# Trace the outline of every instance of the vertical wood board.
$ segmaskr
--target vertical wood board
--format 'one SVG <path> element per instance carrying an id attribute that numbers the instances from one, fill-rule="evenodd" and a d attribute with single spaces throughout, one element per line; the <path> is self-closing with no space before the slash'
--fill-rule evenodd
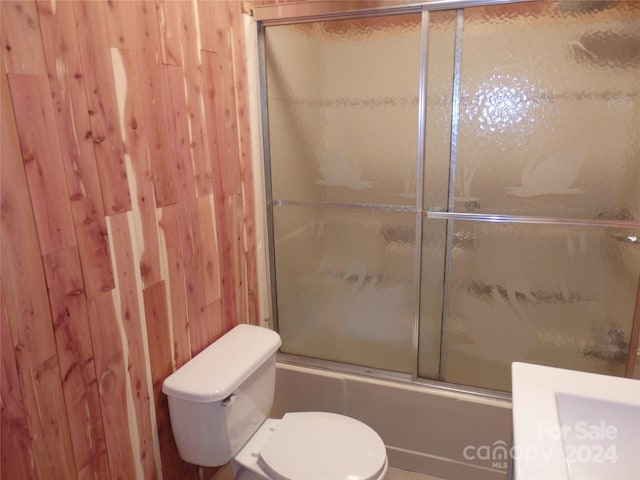
<path id="1" fill-rule="evenodd" d="M 44 42 L 48 74 L 54 105 L 56 124 L 73 219 L 80 255 L 87 297 L 91 297 L 115 287 L 107 238 L 101 189 L 91 135 L 91 128 L 80 59 L 77 54 L 78 50 L 72 6 L 71 2 L 57 2 L 54 10 L 49 1 L 38 2 L 41 29 Z"/>
<path id="2" fill-rule="evenodd" d="M 21 151 L 34 210 L 38 235 L 42 252 L 46 254 L 76 244 L 73 222 L 57 135 L 56 124 L 47 81 L 45 77 L 30 75 L 9 75 L 11 95 L 15 111 Z"/>
<path id="3" fill-rule="evenodd" d="M 55 343 L 50 314 L 44 273 L 32 206 L 21 154 L 5 75 L 3 74 L 0 83 L 2 89 L 0 124 L 2 159 L 0 163 L 0 214 L 2 235 L 0 235 L 2 292 L 3 303 L 6 310 L 19 366 L 25 368 L 40 364 L 55 354 Z"/>
<path id="4" fill-rule="evenodd" d="M 14 352 L 13 344 L 11 340 L 7 314 L 3 306 L 0 306 L 0 329 L 2 333 L 0 336 L 2 356 L 2 367 L 0 379 L 0 390 L 2 401 L 0 409 L 1 445 L 0 476 L 6 479 L 21 479 L 28 480 L 37 478 L 35 466 L 31 460 L 33 454 L 25 407 Z"/>
<path id="5" fill-rule="evenodd" d="M 92 130 L 90 135 L 93 140 L 102 189 L 103 202 L 106 214 L 111 215 L 130 210 L 131 201 L 128 187 L 123 145 L 121 134 L 109 45 L 109 37 L 106 21 L 105 2 L 72 2 L 74 11 L 80 56 L 84 73 L 86 93 Z"/>
<path id="6" fill-rule="evenodd" d="M 178 368 L 191 358 L 191 350 L 189 336 L 189 322 L 186 296 L 184 262 L 181 253 L 180 234 L 178 230 L 178 222 L 177 217 L 179 213 L 177 205 L 163 207 L 160 222 L 160 227 L 163 233 L 164 243 L 164 250 L 166 254 L 168 270 L 166 281 L 169 285 L 171 309 L 170 314 L 173 343 L 173 362 L 174 368 Z"/>
<path id="7" fill-rule="evenodd" d="M 120 332 L 112 293 L 108 292 L 88 300 L 89 319 L 92 333 L 92 342 L 98 389 L 100 399 L 103 422 L 105 426 L 105 435 L 111 478 L 124 479 L 131 479 L 139 477 L 136 467 L 137 460 L 134 456 L 133 442 L 129 422 L 129 409 L 131 408 L 127 391 L 129 387 L 126 377 L 127 366 L 125 359 L 124 343 Z"/>
<path id="8" fill-rule="evenodd" d="M 71 247 L 45 256 L 44 260 L 55 332 L 65 403 L 69 416 L 69 425 L 76 470 L 79 479 L 109 478 L 109 471 L 101 412 L 97 388 L 92 343 L 80 263 L 77 250 Z"/>
<path id="9" fill-rule="evenodd" d="M 129 221 L 129 213 L 110 216 L 107 224 L 114 252 L 117 283 L 119 294 L 117 299 L 119 304 L 118 321 L 124 349 L 126 353 L 126 380 L 131 390 L 131 403 L 128 407 L 133 412 L 136 422 L 132 429 L 135 434 L 134 452 L 141 467 L 144 478 L 156 478 L 159 461 L 156 457 L 157 447 L 152 421 L 155 417 L 154 407 L 150 400 L 152 395 L 151 380 L 148 376 L 148 348 L 145 327 L 142 292 L 138 286 L 136 266 L 137 256 L 132 244 L 132 233 Z"/>
<path id="10" fill-rule="evenodd" d="M 39 28 L 36 6 L 34 1 L 11 1 L 3 0 L 0 4 L 0 37 L 4 60 L 8 73 L 35 74 L 46 74 L 46 71 Z"/>
<path id="11" fill-rule="evenodd" d="M 119 105 L 120 124 L 123 129 L 124 141 L 126 152 L 125 158 L 130 161 L 132 171 L 128 177 L 130 184 L 129 190 L 134 198 L 132 208 L 135 219 L 137 243 L 140 252 L 139 271 L 144 285 L 156 284 L 160 279 L 160 264 L 157 221 L 152 176 L 150 169 L 149 150 L 147 142 L 147 130 L 144 121 L 144 110 L 141 103 L 142 97 L 136 93 L 142 90 L 139 71 L 140 57 L 136 51 L 112 48 L 112 60 L 114 73 L 117 78 L 116 94 Z"/>

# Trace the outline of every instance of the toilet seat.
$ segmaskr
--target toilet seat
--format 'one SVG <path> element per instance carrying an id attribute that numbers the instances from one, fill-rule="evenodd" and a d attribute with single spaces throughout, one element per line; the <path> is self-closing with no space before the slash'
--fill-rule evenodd
<path id="1" fill-rule="evenodd" d="M 364 423 L 346 416 L 323 412 L 286 413 L 259 452 L 261 467 L 276 480 L 371 480 L 378 479 L 387 466 L 386 451 L 383 441 L 376 432 Z"/>

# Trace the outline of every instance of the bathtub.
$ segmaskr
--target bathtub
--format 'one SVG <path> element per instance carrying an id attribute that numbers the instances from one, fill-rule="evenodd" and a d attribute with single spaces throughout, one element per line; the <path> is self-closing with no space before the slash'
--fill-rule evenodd
<path id="1" fill-rule="evenodd" d="M 506 480 L 508 476 L 508 452 L 511 447 L 512 417 L 511 402 L 506 399 L 497 399 L 443 389 L 428 385 L 417 385 L 292 364 L 279 360 L 277 364 L 276 391 L 272 416 L 278 418 L 290 411 L 324 411 L 345 414 L 365 422 L 377 431 L 385 442 L 391 466 L 445 479 L 458 480 Z"/>

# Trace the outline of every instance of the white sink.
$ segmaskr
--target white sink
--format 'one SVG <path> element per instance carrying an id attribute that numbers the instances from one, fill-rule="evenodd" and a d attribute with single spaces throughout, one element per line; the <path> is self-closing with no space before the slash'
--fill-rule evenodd
<path id="1" fill-rule="evenodd" d="M 514 442 L 514 480 L 640 480 L 640 381 L 516 362 L 512 366 Z"/>

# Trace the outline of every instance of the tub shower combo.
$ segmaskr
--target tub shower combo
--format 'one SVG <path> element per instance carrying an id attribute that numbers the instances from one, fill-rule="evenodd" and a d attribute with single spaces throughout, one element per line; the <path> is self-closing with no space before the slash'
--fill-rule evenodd
<path id="1" fill-rule="evenodd" d="M 640 1 L 571 2 L 567 1 L 495 2 L 434 1 L 424 4 L 357 10 L 322 11 L 325 2 L 258 9 L 267 211 L 269 233 L 273 322 L 282 337 L 284 358 L 409 382 L 494 393 L 510 391 L 510 363 L 515 360 L 621 376 L 640 375 L 638 363 L 640 242 Z"/>

